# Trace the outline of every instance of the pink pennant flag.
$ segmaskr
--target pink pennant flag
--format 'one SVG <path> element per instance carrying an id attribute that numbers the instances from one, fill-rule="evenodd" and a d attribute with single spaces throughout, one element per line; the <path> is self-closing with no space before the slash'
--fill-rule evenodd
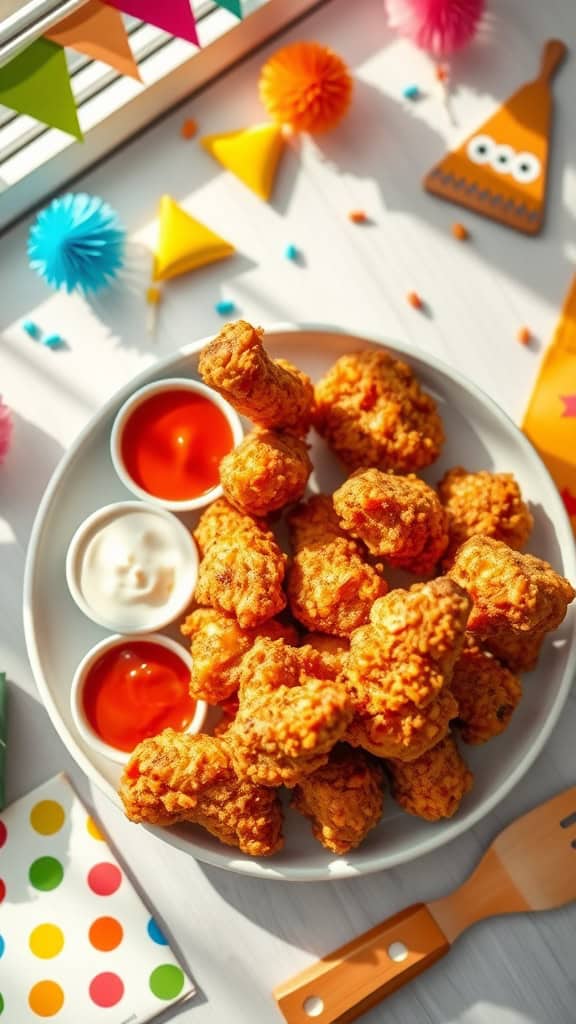
<path id="1" fill-rule="evenodd" d="M 195 23 L 189 0 L 106 0 L 107 4 L 125 13 L 157 27 L 172 35 L 199 46 Z"/>

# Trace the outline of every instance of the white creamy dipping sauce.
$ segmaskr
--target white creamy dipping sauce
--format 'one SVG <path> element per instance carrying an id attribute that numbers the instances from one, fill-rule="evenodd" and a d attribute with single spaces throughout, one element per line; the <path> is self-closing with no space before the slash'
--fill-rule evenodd
<path id="1" fill-rule="evenodd" d="M 96 615 L 113 622 L 117 622 L 123 631 L 145 627 L 177 599 L 180 604 L 182 599 L 177 592 L 180 581 L 189 573 L 190 551 L 178 529 L 162 516 L 144 510 L 124 513 L 113 518 L 95 531 L 87 541 L 81 561 L 79 576 L 80 589 L 84 599 Z"/>

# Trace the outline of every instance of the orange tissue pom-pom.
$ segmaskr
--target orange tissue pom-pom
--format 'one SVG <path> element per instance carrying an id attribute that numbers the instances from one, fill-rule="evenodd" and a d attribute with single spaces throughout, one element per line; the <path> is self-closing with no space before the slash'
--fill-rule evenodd
<path id="1" fill-rule="evenodd" d="M 329 130 L 344 116 L 351 102 L 353 81 L 349 71 L 343 60 L 329 48 L 313 42 L 303 42 L 288 45 L 275 53 L 262 68 L 259 84 L 260 97 L 269 115 L 277 122 L 289 126 L 296 131 L 317 133 Z"/>

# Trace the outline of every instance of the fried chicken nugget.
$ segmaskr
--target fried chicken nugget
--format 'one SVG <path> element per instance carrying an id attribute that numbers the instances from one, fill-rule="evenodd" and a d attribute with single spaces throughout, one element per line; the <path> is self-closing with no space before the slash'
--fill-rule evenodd
<path id="1" fill-rule="evenodd" d="M 547 632 L 556 629 L 564 619 L 567 609 L 576 593 L 568 580 L 557 574 L 547 562 L 533 556 L 515 551 L 502 542 L 483 536 L 473 536 L 458 549 L 454 562 L 447 575 L 468 591 L 473 604 L 468 625 L 469 629 L 480 636 L 487 636 L 504 631 L 512 631 L 517 634 Z"/>
<path id="2" fill-rule="evenodd" d="M 253 856 L 267 856 L 280 850 L 283 846 L 281 805 L 275 792 L 238 778 L 234 770 L 227 745 L 220 739 L 202 734 L 192 735 L 167 729 L 158 736 L 143 741 L 134 750 L 122 776 L 119 792 L 127 816 L 131 821 L 166 826 L 181 822 L 190 822 L 200 825 L 226 845 L 238 847 L 243 853 Z"/>
<path id="3" fill-rule="evenodd" d="M 384 470 L 391 469 L 401 472 L 410 472 L 428 465 L 437 458 L 444 440 L 444 432 L 434 399 L 422 390 L 410 367 L 385 350 L 358 352 L 342 356 L 316 385 L 314 425 L 335 452 L 350 469 L 374 466 Z"/>
<path id="4" fill-rule="evenodd" d="M 464 647 L 455 666 L 450 686 L 458 705 L 458 716 L 456 723 L 463 741 L 472 745 L 481 744 L 503 732 L 508 726 L 514 711 L 522 696 L 522 687 L 519 679 L 506 668 L 469 634 L 466 638 Z"/>
<path id="5" fill-rule="evenodd" d="M 191 638 L 192 667 L 190 685 L 190 695 L 196 699 L 204 700 L 211 704 L 219 704 L 232 696 L 238 688 L 243 657 L 253 645 L 257 637 L 265 636 L 271 639 L 284 638 L 288 643 L 295 644 L 298 638 L 295 630 L 273 619 L 254 629 L 242 629 L 235 618 L 228 617 L 211 608 L 198 608 L 190 614 L 180 628 L 182 634 Z"/>
<path id="6" fill-rule="evenodd" d="M 385 710 L 375 714 L 356 713 L 343 738 L 353 746 L 359 746 L 376 756 L 382 758 L 391 758 L 408 762 L 413 761 L 442 740 L 449 733 L 450 723 L 458 716 L 458 705 L 450 690 L 446 688 L 440 692 L 439 696 L 423 707 L 410 702 L 404 705 L 400 711 Z"/>
<path id="7" fill-rule="evenodd" d="M 367 563 L 360 544 L 345 536 L 340 528 L 330 497 L 316 494 L 305 504 L 298 507 L 287 517 L 295 555 L 288 571 L 287 593 L 291 611 L 295 618 L 310 630 L 343 637 L 349 636 L 353 630 L 367 621 L 374 600 L 387 592 L 387 585 L 377 568 Z"/>
<path id="8" fill-rule="evenodd" d="M 503 630 L 486 637 L 481 638 L 482 645 L 513 673 L 521 673 L 531 671 L 537 664 L 541 649 L 546 636 L 546 632 L 522 633 L 516 633 L 511 630 Z"/>
<path id="9" fill-rule="evenodd" d="M 391 789 L 393 797 L 405 811 L 429 821 L 435 821 L 453 816 L 458 809 L 463 798 L 473 785 L 473 776 L 463 759 L 452 736 L 448 736 L 417 759 L 408 763 L 391 760 L 387 764 L 391 778 Z"/>
<path id="10" fill-rule="evenodd" d="M 284 608 L 287 600 L 282 588 L 287 557 L 281 552 L 272 534 L 261 521 L 241 514 L 223 499 L 219 499 L 203 513 L 193 534 L 204 556 L 200 563 L 195 598 L 199 605 L 208 605 L 225 614 L 235 615 L 241 627 L 251 629 L 259 626 Z"/>
<path id="11" fill-rule="evenodd" d="M 382 766 L 359 750 L 339 744 L 331 752 L 327 764 L 302 781 L 295 789 L 291 801 L 291 806 L 311 820 L 313 834 L 322 845 L 337 854 L 344 854 L 357 847 L 382 816 L 384 797 L 384 775 Z"/>
<path id="12" fill-rule="evenodd" d="M 471 603 L 465 591 L 451 581 L 441 577 L 428 582 L 415 584 L 408 590 L 396 589 L 374 603 L 370 615 L 370 624 L 355 631 L 351 636 L 350 652 L 345 672 L 346 686 L 357 714 L 371 716 L 389 712 L 401 712 L 409 704 L 423 708 L 435 699 L 450 680 L 454 665 L 461 651 Z"/>
<path id="13" fill-rule="evenodd" d="M 445 556 L 446 564 L 450 563 L 458 547 L 472 535 L 482 535 L 504 542 L 511 548 L 520 549 L 524 547 L 531 533 L 534 521 L 527 505 L 523 500 L 519 486 L 513 475 L 508 473 L 492 473 L 487 471 L 469 472 L 461 467 L 455 467 L 445 474 L 438 487 L 441 500 L 449 514 L 449 546 Z"/>
<path id="14" fill-rule="evenodd" d="M 271 360 L 262 344 L 264 330 L 255 328 L 245 321 L 226 324 L 218 335 L 200 352 L 199 371 L 203 381 L 223 396 L 237 411 L 250 419 L 259 427 L 286 430 L 301 436 L 306 435 L 311 422 L 314 394 L 312 384 L 306 375 L 283 359 Z"/>
<path id="15" fill-rule="evenodd" d="M 241 512 L 255 516 L 264 516 L 300 499 L 304 493 L 312 468 L 307 446 L 302 439 L 286 434 L 280 434 L 270 431 L 255 431 L 245 437 L 241 444 L 220 461 L 220 479 L 226 499 Z"/>
<path id="16" fill-rule="evenodd" d="M 324 666 L 322 675 L 316 664 L 312 665 L 308 660 L 305 666 L 306 674 L 323 678 L 329 678 L 335 680 L 341 675 L 347 663 L 350 645 L 347 638 L 331 636 L 319 633 L 307 633 L 302 638 L 302 646 L 300 650 L 300 657 L 306 659 L 306 652 L 310 648 L 319 656 L 320 664 Z"/>
<path id="17" fill-rule="evenodd" d="M 238 776 L 259 785 L 292 787 L 327 762 L 330 750 L 343 735 L 353 714 L 344 687 L 326 680 L 310 678 L 304 674 L 300 651 L 286 645 L 284 641 L 259 638 L 243 660 L 238 713 L 225 735 Z"/>
<path id="18" fill-rule="evenodd" d="M 362 541 L 373 555 L 385 558 L 394 565 L 420 575 L 430 575 L 448 545 L 448 518 L 435 491 L 414 474 L 402 477 L 371 468 L 354 472 L 333 495 L 334 508 L 345 531 Z"/>

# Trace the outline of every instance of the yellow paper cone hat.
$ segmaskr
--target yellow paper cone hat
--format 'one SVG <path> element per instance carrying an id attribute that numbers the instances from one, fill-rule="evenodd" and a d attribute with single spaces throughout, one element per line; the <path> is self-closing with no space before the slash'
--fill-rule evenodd
<path id="1" fill-rule="evenodd" d="M 221 260 L 233 254 L 235 250 L 233 246 L 187 213 L 170 196 L 164 195 L 160 201 L 160 216 L 158 242 L 154 258 L 153 277 L 155 281 L 164 280 L 175 277 L 196 269 L 204 265 Z"/>
<path id="2" fill-rule="evenodd" d="M 225 168 L 237 177 L 262 199 L 267 200 L 270 196 L 274 183 L 278 162 L 283 149 L 284 141 L 281 126 L 271 123 L 265 123 L 245 129 L 221 134 L 207 136 L 201 139 L 204 149 L 209 153 Z"/>
<path id="3" fill-rule="evenodd" d="M 510 97 L 495 114 L 430 171 L 424 180 L 424 187 L 430 192 L 527 234 L 535 234 L 540 231 L 544 218 L 552 110 L 551 78 L 567 50 L 562 41 L 550 40 L 544 48 L 540 73 L 535 80 L 525 85 Z"/>

